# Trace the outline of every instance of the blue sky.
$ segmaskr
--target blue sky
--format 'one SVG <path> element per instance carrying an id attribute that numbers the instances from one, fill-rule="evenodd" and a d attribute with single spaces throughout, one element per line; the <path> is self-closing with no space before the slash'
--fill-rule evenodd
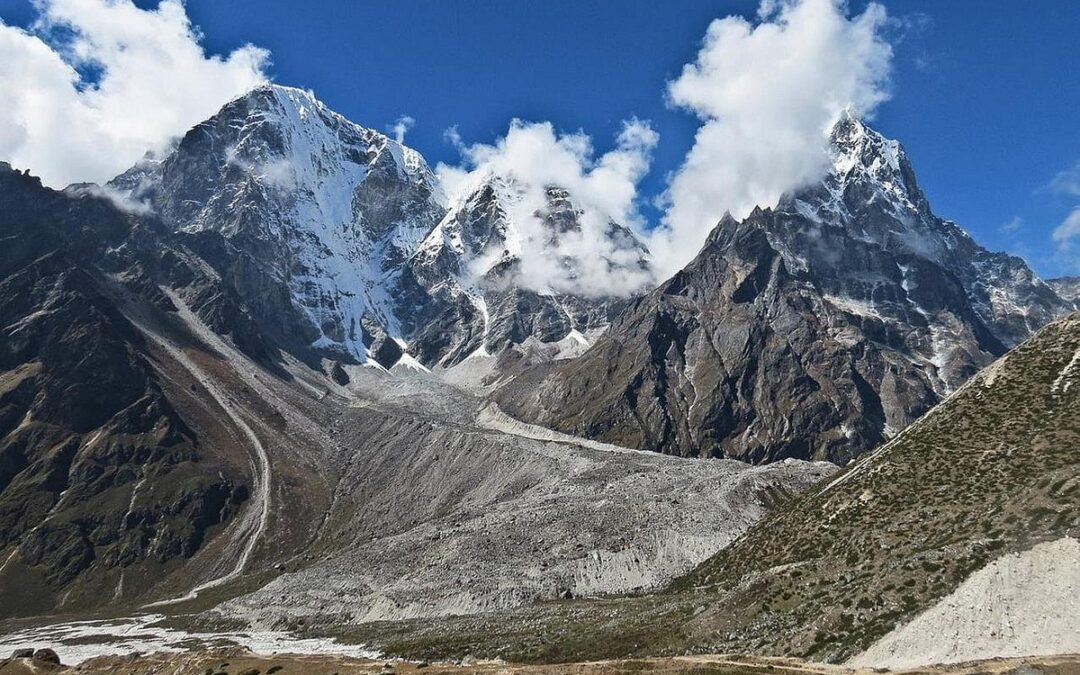
<path id="1" fill-rule="evenodd" d="M 698 122 L 691 114 L 665 106 L 665 84 L 695 57 L 710 20 L 737 12 L 752 18 L 758 3 L 727 0 L 608 1 L 426 1 L 301 3 L 277 0 L 186 0 L 188 15 L 201 28 L 207 50 L 224 54 L 249 41 L 272 52 L 271 74 L 277 82 L 310 88 L 330 106 L 363 125 L 386 129 L 403 113 L 417 121 L 405 140 L 433 163 L 458 161 L 457 151 L 444 138 L 446 128 L 456 126 L 465 143 L 490 142 L 506 132 L 509 119 L 549 120 L 562 130 L 590 133 L 599 151 L 609 148 L 624 119 L 634 116 L 650 120 L 661 138 L 641 191 L 647 197 L 658 195 L 691 146 Z M 989 248 L 1020 253 L 1045 277 L 1080 272 L 1079 256 L 1057 253 L 1049 233 L 1061 224 L 1080 198 L 1048 189 L 1054 175 L 1080 162 L 1080 49 L 1080 2 L 883 0 L 890 15 L 904 23 L 891 34 L 895 52 L 891 99 L 879 107 L 873 126 L 904 143 L 937 214 L 955 220 Z M 10 25 L 25 25 L 34 14 L 27 0 L 0 0 L 0 18 Z M 854 12 L 866 4 L 852 1 Z"/>

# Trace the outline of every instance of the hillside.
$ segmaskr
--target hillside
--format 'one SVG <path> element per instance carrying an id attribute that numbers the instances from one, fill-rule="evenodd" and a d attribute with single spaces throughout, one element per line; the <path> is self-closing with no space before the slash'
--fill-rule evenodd
<path id="1" fill-rule="evenodd" d="M 732 544 L 662 593 L 605 600 L 549 603 L 491 617 L 451 619 L 436 627 L 412 622 L 342 632 L 400 653 L 425 655 L 498 654 L 510 659 L 569 660 L 693 652 L 780 654 L 840 662 L 859 653 L 956 590 L 992 562 L 1080 533 L 1080 313 L 1053 323 L 988 368 L 893 441 L 768 516 Z M 1070 567 L 1032 572 L 1036 579 L 1066 578 L 1038 600 L 1037 611 L 1049 617 L 1075 606 L 1080 581 L 1069 582 Z M 987 636 L 980 658 L 1024 648 L 1007 631 Z M 1023 625 L 1033 618 L 991 603 L 988 618 L 997 623 Z M 1049 641 L 1039 646 L 1041 654 L 1067 650 Z M 969 614 L 975 608 L 959 605 L 951 613 Z M 948 649 L 950 634 L 942 633 L 938 642 Z"/>
<path id="2" fill-rule="evenodd" d="M 892 442 L 763 523 L 677 584 L 675 589 L 723 594 L 721 601 L 693 622 L 695 637 L 706 643 L 705 633 L 719 630 L 725 637 L 710 646 L 721 649 L 734 644 L 753 645 L 757 652 L 794 653 L 836 661 L 868 647 L 898 624 L 952 591 L 968 576 L 995 558 L 1067 536 L 1080 537 L 1080 314 L 1052 324 L 974 378 L 966 386 Z M 729 615 L 734 606 L 746 609 Z"/>

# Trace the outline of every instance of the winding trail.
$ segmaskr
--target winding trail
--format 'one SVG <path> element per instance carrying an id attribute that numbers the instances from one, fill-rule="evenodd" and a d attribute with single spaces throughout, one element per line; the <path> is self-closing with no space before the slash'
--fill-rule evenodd
<path id="1" fill-rule="evenodd" d="M 202 591 L 222 585 L 242 574 L 256 545 L 266 530 L 270 509 L 271 468 L 268 454 L 258 437 L 226 395 L 208 375 L 178 346 L 149 328 L 136 317 L 129 317 L 142 333 L 159 346 L 190 373 L 205 389 L 247 439 L 254 453 L 250 460 L 255 487 L 250 506 L 237 526 L 239 532 L 247 537 L 244 547 L 233 568 L 225 574 L 195 586 L 185 595 L 148 604 L 143 607 L 148 608 L 164 606 L 194 599 Z M 181 312 L 184 317 L 199 336 L 205 338 L 204 333 L 191 324 L 192 317 L 189 312 Z"/>
<path id="2" fill-rule="evenodd" d="M 476 422 L 479 428 L 542 442 L 553 442 L 606 452 L 644 454 L 650 457 L 655 456 L 656 453 L 634 449 L 570 435 L 541 426 L 520 421 L 507 414 L 493 401 L 487 401 L 479 409 Z"/>

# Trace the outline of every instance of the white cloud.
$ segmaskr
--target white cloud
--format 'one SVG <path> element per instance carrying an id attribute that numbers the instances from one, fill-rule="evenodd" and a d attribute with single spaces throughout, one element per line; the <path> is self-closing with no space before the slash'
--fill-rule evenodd
<path id="1" fill-rule="evenodd" d="M 295 168 L 289 160 L 283 157 L 275 159 L 256 162 L 249 161 L 240 156 L 235 145 L 225 149 L 226 163 L 240 168 L 261 182 L 271 187 L 281 190 L 290 190 L 296 187 Z"/>
<path id="2" fill-rule="evenodd" d="M 660 272 L 668 275 L 681 267 L 698 252 L 709 232 L 726 211 L 742 218 L 757 205 L 773 206 L 784 192 L 819 179 L 829 167 L 828 132 L 845 108 L 860 116 L 869 116 L 886 97 L 893 50 L 881 35 L 888 21 L 884 8 L 871 2 L 862 14 L 848 18 L 842 0 L 763 0 L 756 25 L 736 16 L 712 21 L 697 59 L 667 86 L 670 103 L 693 112 L 703 121 L 690 152 L 674 175 L 661 203 L 667 206 L 663 226 L 654 233 L 651 244 Z"/>
<path id="3" fill-rule="evenodd" d="M 70 186 L 68 193 L 74 195 L 86 195 L 108 200 L 117 208 L 126 212 L 139 215 L 146 215 L 153 212 L 153 208 L 147 201 L 141 200 L 129 194 L 119 191 L 108 186 L 89 183 L 83 183 Z"/>
<path id="4" fill-rule="evenodd" d="M 390 128 L 397 143 L 403 144 L 406 133 L 415 125 L 415 120 L 413 117 L 406 115 L 401 115 Z"/>
<path id="5" fill-rule="evenodd" d="M 440 164 L 435 169 L 448 196 L 461 198 L 491 175 L 512 180 L 517 193 L 509 215 L 519 229 L 522 240 L 519 283 L 532 290 L 571 292 L 584 295 L 621 295 L 637 290 L 653 280 L 650 273 L 634 267 L 638 255 L 615 246 L 605 234 L 612 220 L 640 234 L 644 222 L 637 209 L 638 183 L 647 172 L 658 135 L 645 121 L 625 121 L 614 148 L 596 158 L 590 137 L 582 133 L 558 134 L 550 122 L 529 123 L 514 119 L 506 135 L 492 144 L 463 145 L 455 129 L 447 130 L 447 139 L 461 150 L 465 166 L 457 167 Z M 580 232 L 565 232 L 552 242 L 538 214 L 548 206 L 545 191 L 549 187 L 566 188 L 579 211 Z M 566 262 L 577 272 L 573 278 L 568 274 Z"/>
<path id="6" fill-rule="evenodd" d="M 227 101 L 264 81 L 269 52 L 247 44 L 224 57 L 204 53 L 197 28 L 192 26 L 180 0 L 163 0 L 155 10 L 141 10 L 129 0 L 40 0 L 35 4 L 41 14 L 31 32 L 0 23 L 0 157 L 43 178 L 44 182 L 57 188 L 76 181 L 104 182 L 127 168 L 149 150 L 160 149 L 165 143 L 211 115 Z M 88 80 L 80 76 L 79 69 L 97 74 Z"/>
<path id="7" fill-rule="evenodd" d="M 1054 176 L 1049 185 L 1050 189 L 1058 193 L 1075 196 L 1080 196 L 1080 160 L 1071 167 L 1061 171 Z"/>

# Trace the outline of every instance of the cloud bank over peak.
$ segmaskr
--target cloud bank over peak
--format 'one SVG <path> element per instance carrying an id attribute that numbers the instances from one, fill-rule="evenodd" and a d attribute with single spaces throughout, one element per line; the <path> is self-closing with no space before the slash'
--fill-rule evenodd
<path id="1" fill-rule="evenodd" d="M 695 62 L 686 65 L 681 74 L 667 85 L 670 104 L 696 114 L 702 121 L 691 150 L 673 177 L 661 202 L 665 210 L 663 223 L 653 236 L 651 245 L 661 274 L 671 274 L 696 254 L 709 232 L 726 211 L 741 219 L 757 205 L 771 206 L 786 192 L 821 178 L 829 166 L 828 132 L 845 109 L 860 117 L 870 116 L 878 105 L 887 99 L 893 50 L 882 34 L 889 21 L 884 7 L 873 2 L 860 14 L 849 17 L 843 0 L 763 0 L 755 24 L 737 15 L 712 21 Z"/>
<path id="2" fill-rule="evenodd" d="M 489 174 L 513 179 L 517 196 L 511 216 L 522 230 L 521 282 L 528 287 L 600 295 L 624 295 L 682 268 L 697 252 L 725 211 L 742 218 L 756 205 L 773 205 L 783 193 L 819 179 L 830 166 L 828 132 L 845 109 L 865 118 L 888 96 L 892 49 L 883 34 L 891 21 L 882 6 L 872 2 L 859 14 L 851 15 L 845 0 L 762 0 L 755 18 L 731 16 L 711 22 L 696 58 L 666 87 L 668 103 L 701 119 L 694 144 L 657 202 L 664 215 L 653 229 L 640 212 L 640 183 L 649 170 L 658 135 L 646 121 L 626 120 L 611 149 L 598 154 L 585 132 L 561 133 L 549 122 L 512 121 L 505 135 L 491 144 L 466 145 L 452 128 L 446 135 L 462 155 L 459 166 L 440 164 L 436 169 L 447 195 L 459 195 Z M 215 113 L 225 102 L 266 81 L 269 52 L 249 44 L 224 55 L 208 55 L 180 0 L 162 0 L 154 9 L 140 9 L 130 0 L 35 0 L 39 19 L 29 31 L 0 23 L 0 157 L 20 168 L 29 168 L 54 188 L 81 181 L 104 182 L 128 168 L 148 151 L 160 151 L 174 138 Z M 541 229 L 548 187 L 566 188 L 580 214 L 580 231 L 562 233 L 555 241 Z M 641 236 L 652 253 L 653 270 L 644 272 L 608 235 L 613 221 Z M 400 142 L 416 122 L 404 114 L 385 130 Z M 266 167 L 266 172 L 288 183 L 288 167 Z M 1071 174 L 1060 177 L 1060 185 L 1072 185 Z"/>
<path id="3" fill-rule="evenodd" d="M 653 280 L 650 273 L 635 266 L 639 254 L 620 245 L 608 235 L 610 223 L 619 223 L 640 235 L 645 222 L 638 210 L 638 184 L 650 167 L 651 153 L 660 138 L 647 122 L 635 119 L 624 121 L 613 148 L 597 157 L 590 137 L 582 132 L 559 134 L 550 122 L 526 122 L 514 119 L 506 134 L 491 144 L 464 145 L 454 129 L 448 130 L 447 137 L 462 153 L 462 164 L 454 167 L 440 162 L 435 171 L 451 201 L 460 201 L 493 175 L 512 183 L 514 195 L 504 203 L 521 239 L 519 284 L 537 291 L 571 292 L 584 295 L 621 295 L 638 290 Z M 547 188 L 565 188 L 578 211 L 579 231 L 567 231 L 552 239 L 542 220 L 548 205 Z"/>
<path id="4" fill-rule="evenodd" d="M 135 163 L 146 151 L 160 149 L 171 139 L 215 113 L 225 102 L 265 81 L 269 52 L 248 44 L 225 56 L 207 55 L 200 44 L 200 33 L 190 23 L 181 0 L 162 0 L 156 9 L 141 10 L 130 0 L 39 0 L 35 5 L 40 15 L 30 31 L 0 23 L 0 156 L 18 167 L 29 168 L 47 184 L 58 188 L 75 181 L 106 181 Z"/>

